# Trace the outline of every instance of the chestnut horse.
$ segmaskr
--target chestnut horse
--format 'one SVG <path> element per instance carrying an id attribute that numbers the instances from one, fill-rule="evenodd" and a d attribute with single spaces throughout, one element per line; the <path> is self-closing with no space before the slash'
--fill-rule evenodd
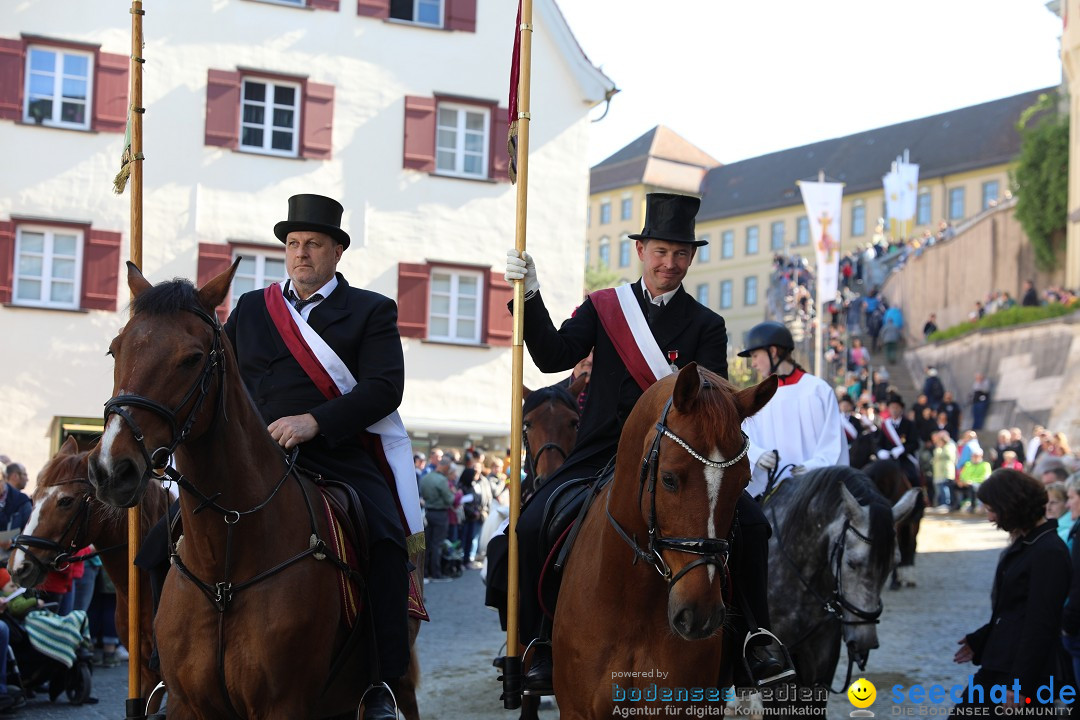
<path id="1" fill-rule="evenodd" d="M 369 613 L 360 613 L 354 634 L 347 628 L 339 587 L 347 570 L 322 540 L 330 537 L 317 486 L 298 472 L 268 432 L 241 379 L 233 350 L 214 314 L 226 297 L 237 264 L 197 290 L 185 279 L 151 286 L 135 265 L 128 263 L 128 284 L 134 296 L 132 317 L 112 342 L 115 396 L 106 404 L 108 418 L 101 441 L 90 457 L 89 475 L 100 499 L 116 506 L 130 506 L 140 501 L 152 473 L 165 471 L 170 455 L 182 475 L 180 503 L 183 530 L 162 595 L 155 624 L 162 673 L 169 691 L 169 720 L 237 718 L 279 719 L 354 717 L 367 687 L 377 677 Z"/>
<path id="2" fill-rule="evenodd" d="M 657 382 L 641 396 L 622 429 L 613 480 L 599 493 L 585 519 L 564 574 L 553 630 L 554 688 L 562 719 L 612 717 L 617 686 L 631 698 L 646 687 L 715 688 L 731 668 L 730 654 L 725 658 L 722 628 L 727 617 L 729 535 L 737 501 L 749 481 L 748 440 L 741 431 L 741 421 L 757 412 L 773 395 L 778 384 L 774 376 L 741 392 L 717 375 L 692 362 L 675 374 Z M 667 672 L 667 676 L 641 677 L 643 670 Z"/>
<path id="3" fill-rule="evenodd" d="M 93 544 L 102 564 L 116 588 L 116 621 L 120 637 L 127 643 L 129 629 L 128 606 L 128 513 L 97 501 L 88 478 L 87 458 L 90 451 L 79 451 L 75 438 L 69 437 L 54 457 L 47 462 L 40 472 L 33 498 L 34 510 L 21 535 L 16 540 L 9 564 L 12 577 L 21 587 L 33 587 L 44 581 L 48 572 L 67 566 L 76 552 Z M 149 668 L 153 634 L 153 608 L 149 582 L 141 582 L 140 587 L 140 611 L 141 681 L 144 695 L 148 695 L 161 679 L 159 674 Z M 168 505 L 168 493 L 155 481 L 150 484 L 140 506 L 141 528 L 143 535 L 163 516 Z"/>
<path id="4" fill-rule="evenodd" d="M 588 375 L 581 375 L 568 387 L 558 384 L 541 388 L 535 391 L 523 386 L 523 447 L 525 454 L 525 470 L 528 478 L 522 489 L 523 502 L 561 466 L 576 442 L 580 416 L 577 399 L 588 383 Z"/>

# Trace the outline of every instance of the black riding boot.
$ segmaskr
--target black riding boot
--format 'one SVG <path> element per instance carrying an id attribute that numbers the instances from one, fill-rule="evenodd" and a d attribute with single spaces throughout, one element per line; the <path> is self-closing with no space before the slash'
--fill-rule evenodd
<path id="1" fill-rule="evenodd" d="M 396 704 L 392 694 L 386 686 L 380 683 L 370 687 L 366 693 L 363 700 L 364 710 L 364 720 L 398 720 L 398 714 Z"/>
<path id="2" fill-rule="evenodd" d="M 551 621 L 545 618 L 542 624 L 539 635 L 532 646 L 530 666 L 524 677 L 524 689 L 535 695 L 544 695 L 553 694 L 553 659 L 551 641 Z"/>

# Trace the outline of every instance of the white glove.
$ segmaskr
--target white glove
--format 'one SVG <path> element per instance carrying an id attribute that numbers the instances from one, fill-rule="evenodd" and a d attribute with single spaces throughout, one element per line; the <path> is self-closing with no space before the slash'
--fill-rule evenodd
<path id="1" fill-rule="evenodd" d="M 519 253 L 516 249 L 509 249 L 507 252 L 506 269 L 503 277 L 511 284 L 517 280 L 523 280 L 525 293 L 530 296 L 540 289 L 533 258 L 526 252 Z"/>
<path id="2" fill-rule="evenodd" d="M 793 477 L 802 475 L 806 473 L 808 469 L 803 465 L 796 465 L 791 468 L 791 473 Z"/>
<path id="3" fill-rule="evenodd" d="M 898 459 L 902 455 L 903 455 L 906 449 L 902 446 L 897 446 L 890 451 L 891 455 L 894 459 Z"/>
<path id="4" fill-rule="evenodd" d="M 778 463 L 778 454 L 776 450 L 771 450 L 763 453 L 759 458 L 756 464 L 758 468 L 768 471 L 774 469 Z"/>
<path id="5" fill-rule="evenodd" d="M 886 460 L 891 457 L 889 451 L 884 449 L 881 449 L 877 451 L 876 455 L 879 460 Z"/>

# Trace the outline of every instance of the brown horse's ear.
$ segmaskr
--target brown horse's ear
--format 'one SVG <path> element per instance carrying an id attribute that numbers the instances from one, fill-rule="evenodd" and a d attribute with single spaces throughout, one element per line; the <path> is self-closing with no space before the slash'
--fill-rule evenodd
<path id="1" fill-rule="evenodd" d="M 79 452 L 78 444 L 74 436 L 69 435 L 57 453 L 58 456 L 63 455 L 73 455 Z"/>
<path id="2" fill-rule="evenodd" d="M 778 387 L 778 379 L 776 375 L 771 375 L 760 383 L 737 393 L 735 399 L 741 415 L 744 419 L 756 414 L 774 395 Z"/>
<path id="3" fill-rule="evenodd" d="M 589 373 L 584 373 L 576 379 L 573 382 L 569 387 L 569 393 L 573 398 L 577 398 L 580 393 L 584 391 L 589 382 Z"/>
<path id="4" fill-rule="evenodd" d="M 131 294 L 136 297 L 146 290 L 150 289 L 152 286 L 150 282 L 146 280 L 138 267 L 130 261 L 127 261 L 128 275 L 128 283 Z"/>
<path id="5" fill-rule="evenodd" d="M 685 413 L 690 413 L 701 389 L 701 381 L 696 362 L 691 362 L 679 371 L 672 397 L 673 405 L 678 412 Z"/>
<path id="6" fill-rule="evenodd" d="M 199 302 L 207 312 L 212 313 L 223 303 L 228 293 L 233 277 L 242 258 L 238 256 L 229 269 L 215 277 L 198 290 Z"/>
<path id="7" fill-rule="evenodd" d="M 526 386 L 522 385 L 523 390 L 522 394 L 522 398 L 523 400 L 529 397 L 529 396 L 533 391 Z"/>

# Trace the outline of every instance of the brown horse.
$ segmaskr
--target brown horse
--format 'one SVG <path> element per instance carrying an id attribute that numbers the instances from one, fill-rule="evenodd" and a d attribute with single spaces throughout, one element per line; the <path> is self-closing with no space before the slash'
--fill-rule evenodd
<path id="1" fill-rule="evenodd" d="M 631 696 L 647 687 L 715 688 L 730 667 L 723 654 L 723 628 L 730 585 L 727 566 L 728 540 L 737 500 L 749 481 L 748 441 L 741 431 L 741 421 L 757 412 L 772 397 L 778 384 L 775 376 L 741 392 L 716 374 L 691 363 L 674 375 L 655 383 L 638 401 L 622 429 L 613 480 L 601 491 L 585 519 L 573 553 L 565 569 L 554 625 L 554 688 L 563 720 L 612 716 L 619 689 Z M 641 677 L 645 670 L 659 670 L 667 676 Z"/>
<path id="2" fill-rule="evenodd" d="M 558 384 L 534 390 L 523 386 L 523 448 L 525 452 L 525 469 L 528 476 L 527 485 L 522 488 L 523 503 L 549 477 L 562 465 L 576 441 L 580 418 L 577 399 L 588 383 L 588 375 L 581 375 L 568 387 Z"/>
<path id="3" fill-rule="evenodd" d="M 87 464 L 88 451 L 79 451 L 75 438 L 69 437 L 57 453 L 41 470 L 33 497 L 34 510 L 9 560 L 11 575 L 21 587 L 33 587 L 44 581 L 48 572 L 66 566 L 77 551 L 92 544 L 99 554 L 103 567 L 116 586 L 116 624 L 121 637 L 127 642 L 129 628 L 128 607 L 128 513 L 97 501 L 88 479 Z M 142 664 L 141 677 L 143 694 L 148 695 L 161 679 L 159 674 L 149 668 L 153 634 L 153 609 L 149 583 L 140 584 L 140 640 Z M 140 506 L 142 535 L 163 516 L 168 505 L 168 493 L 155 481 L 150 484 Z"/>
<path id="4" fill-rule="evenodd" d="M 240 377 L 234 353 L 213 313 L 226 297 L 237 264 L 196 291 L 189 281 L 177 280 L 152 287 L 135 266 L 128 263 L 128 284 L 134 296 L 132 317 L 109 347 L 114 360 L 114 398 L 107 403 L 108 420 L 101 441 L 90 457 L 90 477 L 100 499 L 121 507 L 139 502 L 151 474 L 164 471 L 171 455 L 182 475 L 180 503 L 183 530 L 162 595 L 155 625 L 162 671 L 169 693 L 169 720 L 236 718 L 283 719 L 353 717 L 375 673 L 369 614 L 358 616 L 355 634 L 346 627 L 339 586 L 346 571 L 322 540 L 330 537 L 317 486 L 297 472 L 267 430 Z"/>

